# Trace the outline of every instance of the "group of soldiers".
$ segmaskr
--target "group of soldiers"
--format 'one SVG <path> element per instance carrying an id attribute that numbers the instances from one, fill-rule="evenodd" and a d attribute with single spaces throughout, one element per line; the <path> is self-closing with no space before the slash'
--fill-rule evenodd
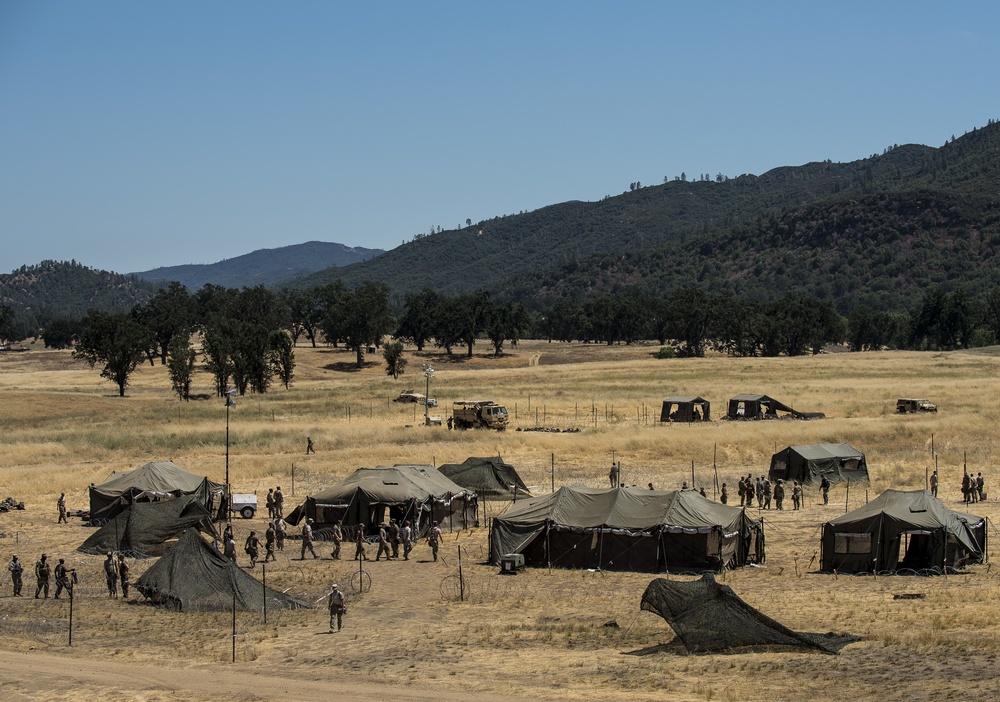
<path id="1" fill-rule="evenodd" d="M 64 558 L 60 558 L 53 569 L 46 554 L 42 554 L 34 567 L 36 583 L 35 599 L 49 599 L 50 582 L 53 578 L 56 585 L 54 599 L 60 599 L 64 591 L 72 597 L 74 586 L 79 583 L 76 570 L 67 566 Z M 123 553 L 119 553 L 116 561 L 113 553 L 109 552 L 103 566 L 109 597 L 117 599 L 119 582 L 123 597 L 128 598 L 130 568 Z M 13 554 L 8 566 L 13 588 L 13 596 L 22 597 L 24 567 L 17 554 Z"/>
<path id="2" fill-rule="evenodd" d="M 268 513 L 268 519 L 273 520 L 283 518 L 283 514 L 284 496 L 281 487 L 279 485 L 274 489 L 269 488 L 265 503 Z"/>
<path id="3" fill-rule="evenodd" d="M 403 521 L 401 525 L 395 518 L 379 524 L 378 541 L 378 549 L 374 560 L 381 560 L 384 554 L 385 560 L 399 559 L 402 546 L 402 559 L 408 561 L 414 545 L 414 533 L 409 521 Z M 313 518 L 308 518 L 303 525 L 301 533 L 302 544 L 300 557 L 303 561 L 308 550 L 315 560 L 318 556 L 314 549 Z M 338 520 L 333 526 L 330 533 L 330 539 L 333 544 L 331 556 L 334 560 L 340 560 L 345 534 L 342 520 Z M 354 560 L 370 560 L 366 550 L 366 525 L 362 523 L 357 525 L 354 537 L 355 549 Z M 435 520 L 428 531 L 427 540 L 432 552 L 433 560 L 437 561 L 442 532 Z"/>
<path id="4" fill-rule="evenodd" d="M 985 485 L 985 481 L 980 471 L 974 478 L 970 473 L 964 473 L 961 485 L 963 496 L 963 500 L 966 504 L 982 502 L 986 500 Z"/>
<path id="5" fill-rule="evenodd" d="M 751 473 L 740 479 L 738 485 L 738 491 L 741 507 L 752 507 L 755 502 L 758 509 L 771 509 L 772 499 L 777 510 L 784 510 L 783 504 L 786 494 L 786 487 L 783 479 L 777 479 L 773 486 L 768 477 L 760 476 L 755 480 Z M 794 511 L 804 507 L 803 494 L 803 488 L 797 480 L 793 482 L 791 493 Z M 825 500 L 828 494 L 829 483 L 825 490 L 821 487 Z"/>

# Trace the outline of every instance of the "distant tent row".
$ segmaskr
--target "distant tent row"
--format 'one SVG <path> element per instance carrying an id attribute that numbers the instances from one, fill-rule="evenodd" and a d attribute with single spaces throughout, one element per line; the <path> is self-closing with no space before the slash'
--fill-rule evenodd
<path id="1" fill-rule="evenodd" d="M 102 524 L 118 515 L 129 505 L 139 502 L 150 502 L 167 500 L 186 495 L 192 495 L 210 513 L 223 513 L 220 518 L 224 518 L 226 491 L 226 486 L 186 471 L 170 461 L 157 461 L 148 463 L 137 469 L 117 474 L 98 486 L 91 486 L 89 490 L 91 524 Z"/>
<path id="2" fill-rule="evenodd" d="M 822 532 L 821 570 L 847 573 L 912 571 L 943 572 L 986 561 L 987 553 L 987 521 L 982 517 L 951 510 L 927 491 L 901 491 L 889 489 L 869 503 L 824 524 Z"/>
<path id="3" fill-rule="evenodd" d="M 865 453 L 847 444 L 817 444 L 815 445 L 789 446 L 772 456 L 769 472 L 769 479 L 773 482 L 779 479 L 789 482 L 797 481 L 801 484 L 819 484 L 825 476 L 831 483 L 848 482 L 864 482 L 869 480 L 869 476 Z"/>
<path id="4" fill-rule="evenodd" d="M 459 464 L 443 464 L 438 467 L 439 472 L 460 486 L 476 493 L 480 499 L 510 500 L 516 491 L 518 496 L 530 497 L 530 492 L 513 466 L 504 462 L 498 457 L 489 457 L 481 458 L 471 457 Z"/>
<path id="5" fill-rule="evenodd" d="M 241 611 L 262 612 L 266 600 L 268 609 L 295 609 L 309 606 L 304 603 L 279 591 L 265 587 L 236 564 L 225 558 L 201 537 L 195 529 L 188 529 L 170 549 L 135 582 L 134 587 L 156 605 L 179 611 L 230 611 L 234 604 Z"/>
<path id="6" fill-rule="evenodd" d="M 127 552 L 131 558 L 145 558 L 160 555 L 166 550 L 166 543 L 191 528 L 198 529 L 214 538 L 218 537 L 210 515 L 196 495 L 187 495 L 161 502 L 137 502 L 128 506 L 89 537 L 77 550 L 89 554 L 105 554 L 109 552 Z"/>
<path id="7" fill-rule="evenodd" d="M 801 412 L 766 395 L 758 394 L 739 394 L 729 400 L 725 419 L 734 420 L 759 420 L 785 418 L 804 419 L 824 418 L 824 414 L 820 412 Z M 709 401 L 699 396 L 687 396 L 679 395 L 668 397 L 663 401 L 660 418 L 660 422 L 688 422 L 711 421 Z"/>
<path id="8" fill-rule="evenodd" d="M 494 519 L 490 539 L 490 562 L 497 566 L 506 554 L 522 554 L 526 565 L 650 572 L 720 570 L 764 562 L 763 521 L 751 519 L 743 510 L 710 501 L 694 490 L 656 491 L 633 488 L 602 489 L 574 486 L 561 488 L 552 494 L 519 502 L 505 514 Z"/>
<path id="9" fill-rule="evenodd" d="M 286 521 L 294 525 L 306 518 L 313 519 L 318 530 L 342 520 L 345 526 L 355 526 L 362 523 L 376 531 L 379 524 L 389 520 L 410 521 L 415 534 L 424 535 L 432 521 L 437 521 L 441 530 L 450 531 L 467 529 L 479 525 L 477 496 L 474 492 L 460 486 L 429 465 L 398 465 L 391 467 L 361 468 L 337 485 L 310 496 L 286 517 Z"/>

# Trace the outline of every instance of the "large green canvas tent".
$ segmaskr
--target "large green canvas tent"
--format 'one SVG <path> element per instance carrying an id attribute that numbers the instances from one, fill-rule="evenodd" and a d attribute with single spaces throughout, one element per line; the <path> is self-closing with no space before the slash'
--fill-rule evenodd
<path id="1" fill-rule="evenodd" d="M 116 474 L 100 485 L 89 487 L 91 523 L 101 524 L 119 514 L 126 506 L 135 502 L 146 502 L 166 500 L 185 495 L 194 495 L 210 513 L 222 506 L 226 486 L 210 481 L 206 476 L 198 476 L 183 469 L 170 461 L 154 461 L 134 470 Z"/>
<path id="2" fill-rule="evenodd" d="M 828 572 L 836 571 L 845 573 L 910 571 L 938 573 L 985 561 L 987 552 L 987 531 L 985 518 L 951 510 L 927 491 L 901 491 L 890 489 L 864 506 L 823 524 L 822 535 L 821 570 Z"/>
<path id="3" fill-rule="evenodd" d="M 195 529 L 188 529 L 172 547 L 135 582 L 135 588 L 156 605 L 179 611 L 230 611 L 234 603 L 240 611 L 262 612 L 265 604 L 269 610 L 292 609 L 308 606 L 302 602 L 281 592 L 265 587 L 235 563 L 225 558 L 201 537 Z"/>
<path id="4" fill-rule="evenodd" d="M 697 396 L 672 396 L 665 399 L 662 404 L 660 422 L 684 422 L 711 421 L 710 414 L 710 402 Z"/>
<path id="5" fill-rule="evenodd" d="M 802 484 L 819 484 L 825 476 L 831 483 L 846 482 L 868 482 L 869 477 L 865 454 L 857 449 L 847 444 L 817 444 L 815 445 L 789 446 L 772 456 L 769 472 L 769 477 L 772 482 L 781 479 L 787 482 L 798 481 Z"/>
<path id="6" fill-rule="evenodd" d="M 480 499 L 496 499 L 509 500 L 513 498 L 516 490 L 518 497 L 530 497 L 529 491 L 514 467 L 504 462 L 498 457 L 470 458 L 459 464 L 443 464 L 438 467 L 439 471 L 455 483 L 477 494 Z"/>
<path id="7" fill-rule="evenodd" d="M 529 566 L 546 566 L 651 572 L 695 572 L 729 569 L 764 560 L 763 521 L 750 519 L 743 510 L 710 501 L 694 490 L 660 491 L 632 488 L 605 489 L 573 486 L 561 488 L 552 494 L 519 502 L 509 511 L 493 520 L 490 542 L 490 562 L 497 565 L 506 554 L 521 553 Z"/>
<path id="8" fill-rule="evenodd" d="M 392 518 L 402 521 L 410 521 L 415 534 L 422 535 L 429 528 L 431 521 L 437 521 L 442 530 L 451 531 L 467 529 L 478 525 L 478 499 L 475 493 L 458 485 L 429 465 L 398 465 L 390 467 L 362 468 L 337 485 L 310 496 L 286 517 L 286 521 L 296 525 L 302 518 L 312 518 L 315 522 L 314 529 L 322 529 L 340 520 L 349 527 L 364 523 L 369 530 L 377 531 L 379 524 Z"/>
<path id="9" fill-rule="evenodd" d="M 124 552 L 132 558 L 147 558 L 160 555 L 166 550 L 166 543 L 192 527 L 214 537 L 218 535 L 212 523 L 211 516 L 201 503 L 197 495 L 186 495 L 178 498 L 159 502 L 137 502 L 128 506 L 89 537 L 77 550 L 89 554 L 105 554 L 112 551 Z"/>

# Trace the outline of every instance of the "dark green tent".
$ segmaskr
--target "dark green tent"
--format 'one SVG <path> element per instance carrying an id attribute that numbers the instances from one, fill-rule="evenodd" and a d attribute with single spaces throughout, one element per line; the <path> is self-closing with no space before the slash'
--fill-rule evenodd
<path id="1" fill-rule="evenodd" d="M 133 470 L 115 474 L 102 484 L 89 487 L 91 523 L 102 524 L 124 510 L 126 506 L 135 502 L 158 501 L 186 495 L 195 495 L 199 501 L 210 513 L 222 506 L 225 486 L 184 470 L 170 461 L 154 461 Z"/>
<path id="2" fill-rule="evenodd" d="M 864 482 L 869 480 L 866 458 L 864 453 L 847 444 L 818 444 L 814 445 L 790 446 L 772 456 L 769 473 L 769 477 L 772 482 L 781 479 L 790 484 L 794 481 L 798 481 L 802 484 L 819 484 L 824 476 L 832 483 L 845 482 Z"/>
<path id="3" fill-rule="evenodd" d="M 437 469 L 453 482 L 476 493 L 482 499 L 497 499 L 508 500 L 513 499 L 515 488 L 519 497 L 530 497 L 529 491 L 514 467 L 504 462 L 498 457 L 489 457 L 481 458 L 471 457 L 459 464 L 443 464 Z"/>
<path id="4" fill-rule="evenodd" d="M 503 515 L 494 519 L 491 533 L 490 562 L 497 566 L 505 554 L 522 553 L 526 565 L 610 570 L 694 572 L 741 567 L 750 562 L 762 563 L 764 558 L 763 523 L 747 516 L 743 510 L 710 501 L 693 490 L 669 492 L 632 488 L 603 489 L 574 486 L 561 488 L 552 494 L 519 502 Z"/>
<path id="5" fill-rule="evenodd" d="M 987 531 L 985 518 L 951 510 L 927 491 L 901 491 L 889 489 L 874 500 L 823 525 L 822 537 L 821 570 L 847 573 L 911 571 L 937 573 L 985 561 L 987 550 Z"/>
<path id="6" fill-rule="evenodd" d="M 269 610 L 308 607 L 305 603 L 283 593 L 264 586 L 236 564 L 225 558 L 201 537 L 195 529 L 189 529 L 168 551 L 135 582 L 135 588 L 156 605 L 179 611 L 230 611 L 234 602 L 240 611 L 262 612 L 266 603 Z"/>
<path id="7" fill-rule="evenodd" d="M 733 397 L 729 400 L 726 418 L 732 420 L 763 420 L 792 418 L 797 419 L 816 419 L 826 417 L 822 412 L 801 412 L 775 399 L 763 394 L 741 394 Z"/>
<path id="8" fill-rule="evenodd" d="M 132 504 L 91 535 L 77 550 L 84 553 L 105 554 L 112 551 L 125 553 L 133 558 L 145 558 L 161 555 L 166 549 L 166 543 L 192 527 L 214 537 L 218 536 L 211 520 L 211 516 L 201 503 L 198 496 L 188 495 L 160 502 L 137 502 Z"/>
<path id="9" fill-rule="evenodd" d="M 665 399 L 662 404 L 660 422 L 685 422 L 710 421 L 710 402 L 698 396 L 672 396 Z"/>

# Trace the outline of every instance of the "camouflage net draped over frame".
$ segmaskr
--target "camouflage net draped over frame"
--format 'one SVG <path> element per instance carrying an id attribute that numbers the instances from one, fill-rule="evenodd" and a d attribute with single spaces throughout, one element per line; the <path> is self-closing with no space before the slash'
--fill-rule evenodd
<path id="1" fill-rule="evenodd" d="M 712 574 L 706 574 L 699 580 L 688 582 L 670 581 L 660 578 L 652 580 L 642 597 L 641 608 L 663 617 L 689 652 L 709 652 L 743 648 L 786 647 L 806 648 L 832 654 L 838 653 L 843 647 L 860 639 L 851 635 L 813 634 L 795 632 L 768 617 L 739 598 L 730 587 L 718 584 Z"/>

